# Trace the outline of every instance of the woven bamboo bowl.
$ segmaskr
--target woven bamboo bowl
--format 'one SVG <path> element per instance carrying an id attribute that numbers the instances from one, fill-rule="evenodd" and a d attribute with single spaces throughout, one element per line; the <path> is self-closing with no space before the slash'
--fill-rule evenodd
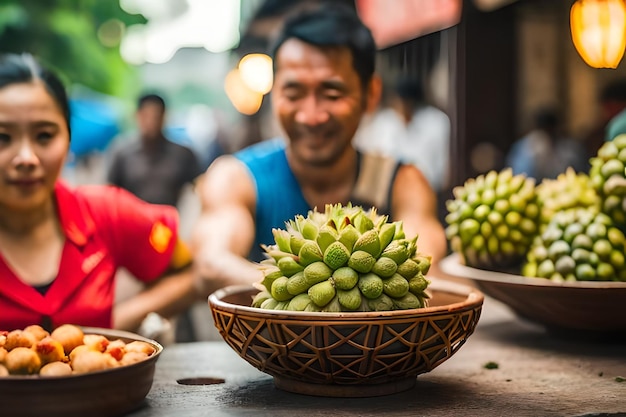
<path id="1" fill-rule="evenodd" d="M 245 360 L 260 370 L 273 376 L 277 388 L 301 394 L 336 397 L 367 397 L 391 394 L 409 389 L 415 385 L 417 375 L 431 371 L 452 356 L 472 334 L 479 319 L 484 297 L 479 290 L 451 282 L 434 281 L 430 286 L 432 297 L 427 308 L 383 312 L 315 313 L 268 310 L 250 307 L 252 297 L 259 291 L 250 286 L 231 286 L 218 291 L 208 298 L 216 326 L 224 340 Z"/>

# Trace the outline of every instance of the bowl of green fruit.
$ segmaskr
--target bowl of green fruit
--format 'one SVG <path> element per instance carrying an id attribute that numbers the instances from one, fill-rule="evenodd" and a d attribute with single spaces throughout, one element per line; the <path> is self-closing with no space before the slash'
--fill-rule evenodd
<path id="1" fill-rule="evenodd" d="M 441 261 L 440 268 L 447 274 L 472 280 L 483 293 L 505 304 L 519 316 L 527 320 L 542 325 L 552 333 L 565 338 L 607 340 L 618 338 L 623 339 L 626 332 L 626 316 L 623 312 L 623 305 L 626 298 L 626 282 L 596 281 L 554 281 L 549 279 L 523 276 L 519 273 L 488 270 L 467 266 L 460 255 L 453 254 Z"/>
<path id="2" fill-rule="evenodd" d="M 472 334 L 480 317 L 484 296 L 478 289 L 456 283 L 427 278 L 431 257 L 418 251 L 417 238 L 406 238 L 401 222 L 387 223 L 387 217 L 378 215 L 375 210 L 365 211 L 358 207 L 336 205 L 327 207 L 324 213 L 312 211 L 287 222 L 286 229 L 274 229 L 275 244 L 265 247 L 267 259 L 259 264 L 265 278 L 256 286 L 230 286 L 217 291 L 208 298 L 215 324 L 222 337 L 241 357 L 260 370 L 273 376 L 276 387 L 287 391 L 310 395 L 338 397 L 365 397 L 391 394 L 412 388 L 419 374 L 431 371 L 456 353 Z"/>
<path id="3" fill-rule="evenodd" d="M 591 161 L 591 171 L 577 173 L 570 169 L 553 179 L 545 179 L 538 183 L 522 174 L 514 175 L 510 169 L 489 172 L 470 179 L 453 190 L 454 197 L 447 201 L 446 233 L 453 253 L 440 263 L 441 270 L 449 275 L 470 279 L 487 295 L 505 303 L 520 316 L 540 324 L 561 335 L 587 338 L 597 336 L 603 339 L 626 334 L 626 316 L 623 312 L 623 303 L 626 298 L 626 210 L 626 177 L 624 167 L 626 160 L 626 135 L 605 144 Z"/>

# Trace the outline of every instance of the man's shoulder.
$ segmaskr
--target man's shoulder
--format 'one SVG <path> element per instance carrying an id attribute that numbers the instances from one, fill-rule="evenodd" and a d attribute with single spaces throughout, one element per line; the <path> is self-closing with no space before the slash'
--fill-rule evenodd
<path id="1" fill-rule="evenodd" d="M 182 152 L 193 152 L 191 148 L 191 145 L 188 145 L 174 141 L 168 138 L 166 138 L 166 143 L 168 148 L 170 149 L 174 149 L 178 150 Z"/>
<path id="2" fill-rule="evenodd" d="M 376 153 L 365 152 L 360 154 L 359 160 L 360 160 L 358 176 L 352 192 L 352 198 L 360 204 L 375 206 L 383 213 L 388 213 L 390 210 L 389 196 L 399 170 L 401 166 L 398 160 L 392 157 Z"/>
<path id="3" fill-rule="evenodd" d="M 114 156 L 119 157 L 126 155 L 130 153 L 135 153 L 139 152 L 141 148 L 141 144 L 140 140 L 137 136 L 133 135 L 125 135 L 119 137 L 115 139 L 111 145 L 111 152 Z"/>
<path id="4" fill-rule="evenodd" d="M 366 163 L 374 165 L 378 163 L 399 163 L 400 161 L 396 157 L 378 152 L 366 150 L 365 151 L 359 150 L 358 152 L 360 155 L 361 163 Z"/>
<path id="5" fill-rule="evenodd" d="M 606 141 L 611 140 L 620 134 L 626 133 L 626 110 L 622 110 L 621 112 L 617 114 L 614 118 L 610 120 L 607 126 L 607 134 Z"/>
<path id="6" fill-rule="evenodd" d="M 270 161 L 274 160 L 279 156 L 284 154 L 286 145 L 284 140 L 279 138 L 275 138 L 273 139 L 265 140 L 249 146 L 234 153 L 235 157 L 247 164 L 257 162 Z"/>
<path id="7" fill-rule="evenodd" d="M 172 141 L 168 139 L 166 142 L 165 152 L 171 155 L 176 155 L 177 157 L 181 157 L 195 158 L 196 155 L 191 146 L 184 144 Z"/>

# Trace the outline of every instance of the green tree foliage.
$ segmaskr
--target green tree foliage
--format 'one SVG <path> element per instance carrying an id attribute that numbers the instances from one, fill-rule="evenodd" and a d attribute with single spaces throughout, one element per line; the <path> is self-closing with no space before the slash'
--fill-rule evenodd
<path id="1" fill-rule="evenodd" d="M 105 46 L 98 37 L 98 31 L 102 25 L 113 20 L 119 21 L 122 28 L 134 24 L 146 23 L 146 19 L 140 15 L 130 15 L 121 9 L 118 0 L 0 0 L 0 52 L 30 52 L 60 73 L 68 84 L 81 84 L 96 91 L 121 97 L 127 97 L 135 93 L 136 79 L 136 69 L 121 59 L 118 43 Z"/>

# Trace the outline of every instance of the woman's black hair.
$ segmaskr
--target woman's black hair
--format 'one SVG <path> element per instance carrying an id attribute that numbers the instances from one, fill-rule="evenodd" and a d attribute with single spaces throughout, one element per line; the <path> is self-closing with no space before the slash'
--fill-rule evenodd
<path id="1" fill-rule="evenodd" d="M 354 9 L 342 4 L 336 4 L 329 2 L 323 2 L 315 8 L 306 8 L 286 18 L 284 24 L 271 49 L 271 55 L 275 62 L 276 54 L 284 42 L 291 38 L 295 38 L 309 44 L 321 47 L 347 47 L 351 52 L 354 68 L 360 78 L 361 83 L 365 88 L 371 79 L 375 69 L 376 53 L 376 45 L 370 30 L 362 22 Z"/>
<path id="2" fill-rule="evenodd" d="M 25 53 L 19 54 L 8 53 L 4 54 L 0 54 L 0 89 L 13 84 L 24 83 L 29 83 L 40 79 L 48 92 L 61 110 L 65 119 L 68 131 L 71 136 L 70 123 L 70 114 L 69 103 L 65 87 L 57 75 L 50 70 L 42 66 L 31 54 Z"/>

